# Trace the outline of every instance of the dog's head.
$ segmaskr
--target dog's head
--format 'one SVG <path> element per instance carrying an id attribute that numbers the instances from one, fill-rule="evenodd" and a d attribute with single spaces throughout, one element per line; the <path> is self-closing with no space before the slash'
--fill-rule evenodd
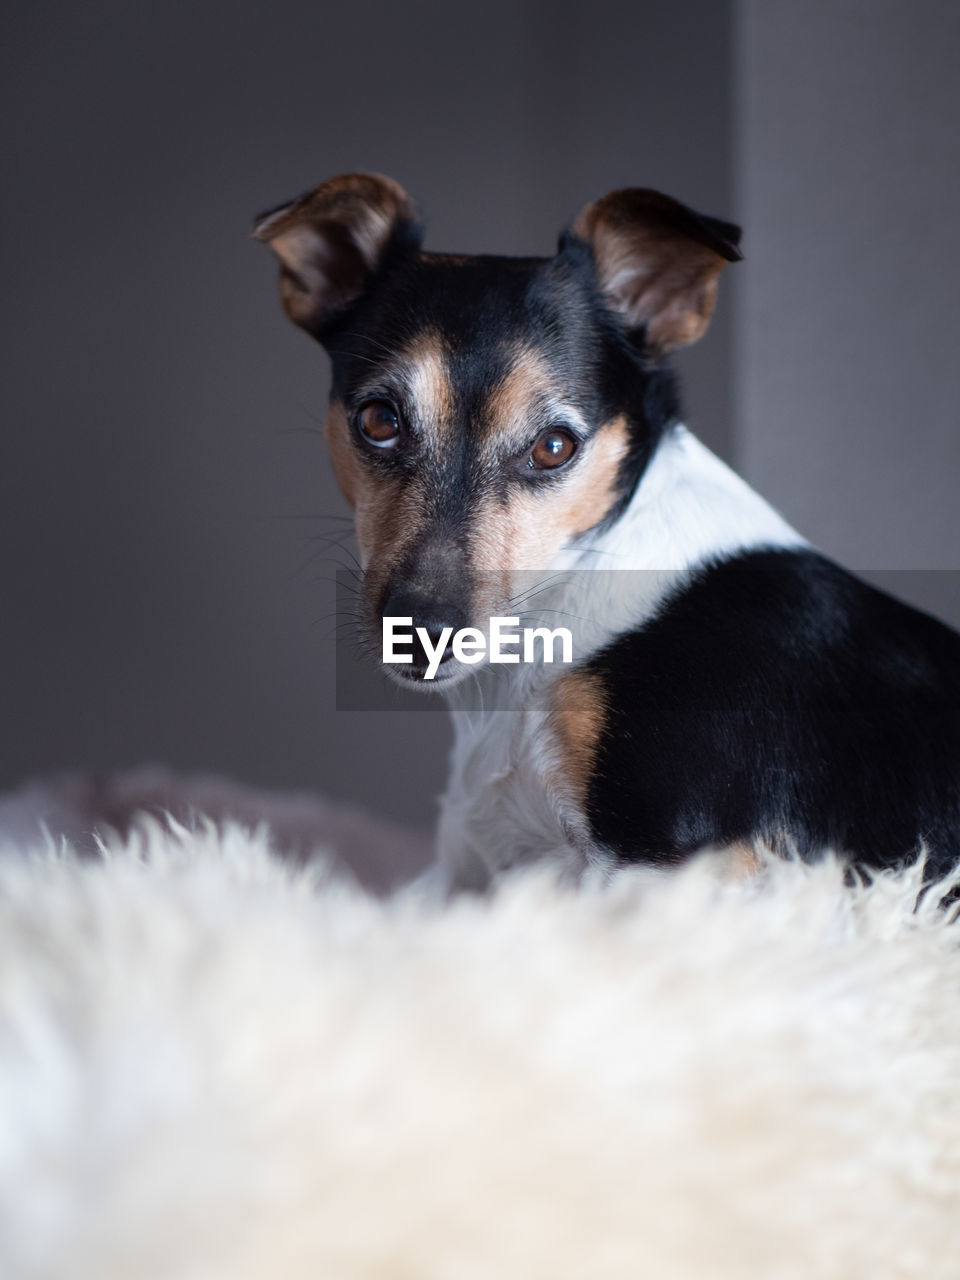
<path id="1" fill-rule="evenodd" d="M 443 625 L 484 627 L 491 614 L 508 612 L 516 573 L 549 568 L 559 553 L 623 510 L 676 407 L 663 356 L 703 335 L 713 310 L 720 270 L 740 257 L 738 228 L 695 212 L 656 191 L 619 190 L 586 207 L 561 237 L 556 256 L 540 259 L 424 253 L 417 210 L 400 186 L 381 175 L 351 174 L 333 179 L 257 220 L 255 233 L 279 258 L 281 298 L 289 318 L 324 344 L 333 362 L 333 383 L 327 433 L 337 479 L 354 512 L 364 570 L 364 609 L 373 632 L 384 616 L 410 616 L 433 636 Z M 409 678 L 422 678 L 424 663 L 398 669 Z M 458 663 L 446 663 L 440 675 L 455 676 Z"/>

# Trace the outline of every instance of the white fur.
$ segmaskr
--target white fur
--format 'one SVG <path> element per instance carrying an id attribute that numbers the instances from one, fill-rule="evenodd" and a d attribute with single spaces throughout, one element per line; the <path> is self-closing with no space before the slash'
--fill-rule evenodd
<path id="1" fill-rule="evenodd" d="M 153 824 L 128 848 L 113 842 L 100 860 L 42 854 L 0 861 L 0 1272 L 6 1280 L 501 1280 L 895 1280 L 954 1280 L 960 1179 L 960 929 L 927 900 L 915 913 L 916 869 L 852 889 L 831 860 L 813 868 L 778 862 L 751 884 L 727 883 L 707 859 L 672 875 L 564 890 L 543 868 L 507 879 L 491 900 L 461 897 L 440 911 L 409 894 L 384 902 L 270 858 L 265 841 L 232 827 L 166 836 Z"/>
<path id="2" fill-rule="evenodd" d="M 618 556 L 618 568 L 676 573 L 692 568 L 710 557 L 757 546 L 805 546 L 805 540 L 752 488 L 681 424 L 666 435 L 650 462 L 627 511 L 611 529 L 585 544 L 584 550 L 600 546 Z M 572 552 L 580 568 L 583 555 L 579 547 Z"/>
<path id="3" fill-rule="evenodd" d="M 749 548 L 806 545 L 803 539 L 747 484 L 681 425 L 666 436 L 652 459 L 626 512 L 610 529 L 566 551 L 542 577 L 548 586 L 536 601 L 545 621 L 565 621 L 577 631 L 576 654 L 580 661 L 616 635 L 647 620 L 685 576 L 709 559 Z M 591 844 L 581 813 L 556 789 L 556 745 L 548 728 L 549 692 L 562 667 L 512 668 L 510 693 L 504 695 L 502 671 L 483 674 L 493 710 L 465 709 L 463 686 L 448 695 L 456 728 L 450 782 L 441 807 L 437 875 L 441 888 L 477 887 L 507 866 L 544 857 L 556 858 L 571 873 L 606 861 L 604 851 Z M 466 698 L 473 704 L 475 690 L 467 685 Z"/>

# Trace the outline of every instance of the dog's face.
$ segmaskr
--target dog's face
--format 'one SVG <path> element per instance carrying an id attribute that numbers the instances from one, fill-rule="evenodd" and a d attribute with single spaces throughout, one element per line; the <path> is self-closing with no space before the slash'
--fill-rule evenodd
<path id="1" fill-rule="evenodd" d="M 324 343 L 334 372 L 327 436 L 339 485 L 353 508 L 364 571 L 364 610 L 370 631 L 379 637 L 382 616 L 409 616 L 432 635 L 443 626 L 485 628 L 490 615 L 509 613 L 518 573 L 549 568 L 559 553 L 616 514 L 628 500 L 657 442 L 652 423 L 664 421 L 662 406 L 650 413 L 650 398 L 671 395 L 671 383 L 658 362 L 666 352 L 701 336 L 714 306 L 717 276 L 727 261 L 738 257 L 736 227 L 700 216 L 653 191 L 617 192 L 584 210 L 552 258 L 467 257 L 422 252 L 415 209 L 400 187 L 381 176 L 356 174 L 334 179 L 259 220 L 254 235 L 270 244 L 281 263 L 281 294 L 289 317 Z M 395 670 L 414 680 L 423 679 L 425 660 Z M 455 679 L 459 664 L 450 660 L 437 674 Z"/>

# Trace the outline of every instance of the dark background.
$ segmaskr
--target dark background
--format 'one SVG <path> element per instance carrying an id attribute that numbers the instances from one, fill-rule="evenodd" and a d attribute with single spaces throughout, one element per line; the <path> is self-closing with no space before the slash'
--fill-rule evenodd
<path id="1" fill-rule="evenodd" d="M 960 379 L 956 226 L 960 223 L 956 9 L 933 0 L 688 0 L 682 3 L 306 3 L 92 3 L 8 4 L 0 44 L 6 195 L 1 209 L 4 313 L 0 488 L 0 787 L 52 768 L 108 769 L 151 760 L 351 798 L 407 820 L 428 823 L 443 776 L 447 729 L 444 716 L 334 711 L 331 564 L 322 560 L 319 514 L 344 514 L 319 435 L 328 384 L 323 352 L 282 319 L 270 256 L 247 238 L 252 215 L 341 170 L 377 169 L 397 178 L 426 210 L 432 249 L 545 254 L 581 204 L 619 185 L 650 185 L 746 226 L 747 263 L 725 278 L 726 293 L 707 339 L 683 359 L 691 427 L 763 489 L 814 540 L 855 568 L 951 569 L 957 565 Z M 958 617 L 950 573 L 902 577 L 903 591 Z"/>

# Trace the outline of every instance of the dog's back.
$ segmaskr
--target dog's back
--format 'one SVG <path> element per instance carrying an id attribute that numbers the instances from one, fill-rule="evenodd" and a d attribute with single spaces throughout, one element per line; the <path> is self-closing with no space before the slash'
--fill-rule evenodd
<path id="1" fill-rule="evenodd" d="M 584 664 L 605 707 L 586 804 L 595 838 L 625 858 L 677 857 L 707 845 L 723 846 L 756 839 L 775 845 L 788 842 L 805 856 L 830 847 L 871 865 L 895 864 L 926 840 L 936 870 L 946 870 L 960 855 L 960 636 L 935 620 L 858 580 L 811 549 L 758 550 L 725 559 L 702 570 L 645 625 L 620 637 Z"/>

